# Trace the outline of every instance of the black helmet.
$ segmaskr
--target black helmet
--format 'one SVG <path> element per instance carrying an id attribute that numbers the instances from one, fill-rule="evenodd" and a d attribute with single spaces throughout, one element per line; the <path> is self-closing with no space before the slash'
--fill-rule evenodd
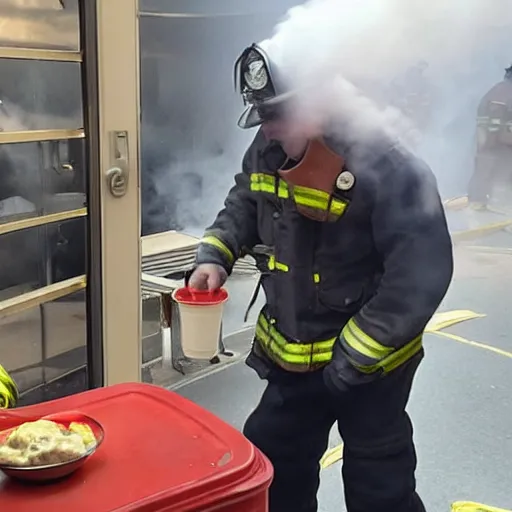
<path id="1" fill-rule="evenodd" d="M 242 95 L 244 103 L 247 107 L 239 119 L 238 124 L 241 128 L 248 129 L 259 125 L 264 121 L 276 119 L 281 115 L 283 108 L 282 102 L 290 95 L 285 92 L 283 84 L 278 75 L 278 71 L 263 48 L 255 43 L 245 49 L 235 63 L 235 88 Z"/>

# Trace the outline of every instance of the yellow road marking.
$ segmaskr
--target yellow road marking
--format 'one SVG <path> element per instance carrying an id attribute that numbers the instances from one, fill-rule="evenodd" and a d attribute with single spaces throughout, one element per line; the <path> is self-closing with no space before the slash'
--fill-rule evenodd
<path id="1" fill-rule="evenodd" d="M 459 242 L 469 240 L 480 237 L 480 236 L 504 230 L 506 228 L 512 226 L 512 220 L 507 220 L 483 225 L 479 227 L 451 233 L 451 237 L 454 242 Z"/>
<path id="2" fill-rule="evenodd" d="M 512 511 L 494 507 L 473 502 L 467 502 L 460 501 L 452 503 L 451 512 L 512 512 Z"/>
<path id="3" fill-rule="evenodd" d="M 460 336 L 454 334 L 438 331 L 440 332 L 433 332 L 433 334 L 451 339 L 460 343 L 469 345 L 478 348 L 490 351 L 507 358 L 512 358 L 512 352 L 507 351 L 493 346 L 478 342 L 474 341 L 468 340 Z"/>

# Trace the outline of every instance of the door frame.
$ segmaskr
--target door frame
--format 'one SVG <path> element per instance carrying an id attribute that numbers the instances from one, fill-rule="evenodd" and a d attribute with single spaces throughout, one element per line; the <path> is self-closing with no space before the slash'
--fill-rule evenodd
<path id="1" fill-rule="evenodd" d="M 89 388 L 129 381 L 139 381 L 141 377 L 141 307 L 140 284 L 141 263 L 140 224 L 140 178 L 139 145 L 140 113 L 138 0 L 80 0 L 81 45 L 83 52 L 82 74 L 84 101 L 84 118 L 86 138 L 86 161 L 88 166 L 89 224 L 88 234 L 89 256 L 87 272 L 88 282 L 88 366 Z M 126 194 L 121 197 L 114 197 L 109 189 L 105 173 L 115 164 L 115 149 L 111 144 L 112 131 L 123 131 L 127 133 L 129 179 Z"/>

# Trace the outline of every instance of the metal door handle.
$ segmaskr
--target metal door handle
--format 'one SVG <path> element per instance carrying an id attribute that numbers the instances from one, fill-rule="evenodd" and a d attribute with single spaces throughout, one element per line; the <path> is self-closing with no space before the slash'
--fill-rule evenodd
<path id="1" fill-rule="evenodd" d="M 127 192 L 129 177 L 129 156 L 128 135 L 128 131 L 115 131 L 110 133 L 111 153 L 113 155 L 112 162 L 112 167 L 107 170 L 106 175 L 107 183 L 110 193 L 117 198 L 123 197 Z"/>

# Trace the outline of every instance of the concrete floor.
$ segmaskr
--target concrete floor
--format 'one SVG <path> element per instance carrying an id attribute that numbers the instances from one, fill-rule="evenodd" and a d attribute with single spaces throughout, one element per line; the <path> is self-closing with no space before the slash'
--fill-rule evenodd
<path id="1" fill-rule="evenodd" d="M 427 335 L 425 343 L 427 355 L 417 377 L 409 408 L 415 426 L 419 465 L 417 475 L 419 489 L 429 512 L 449 512 L 451 503 L 458 500 L 476 501 L 512 510 L 512 397 L 512 359 L 485 349 L 461 343 L 435 335 Z M 485 255 L 457 248 L 456 274 L 451 288 L 440 310 L 469 309 L 488 316 L 460 324 L 446 330 L 470 340 L 491 345 L 512 352 L 512 316 L 508 305 L 512 304 L 512 256 Z M 237 428 L 241 428 L 245 419 L 257 402 L 265 385 L 240 361 L 219 372 L 183 386 L 178 392 L 207 408 Z M 320 495 L 320 512 L 337 512 L 344 510 L 340 476 L 340 462 L 322 471 Z M 478 241 L 480 245 L 512 245 L 512 236 L 501 235 Z M 330 443 L 333 447 L 341 441 L 334 431 Z"/>

